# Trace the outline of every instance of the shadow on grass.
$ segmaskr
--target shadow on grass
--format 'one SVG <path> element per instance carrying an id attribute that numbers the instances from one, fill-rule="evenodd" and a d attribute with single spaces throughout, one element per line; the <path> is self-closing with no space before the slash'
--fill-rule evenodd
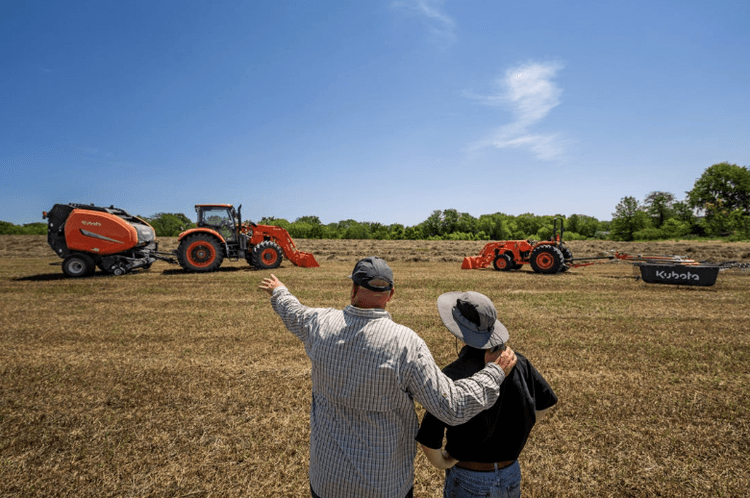
<path id="1" fill-rule="evenodd" d="M 82 277 L 68 277 L 61 271 L 60 273 L 48 274 L 43 274 L 14 278 L 13 281 L 29 281 L 33 282 L 56 281 L 68 279 L 72 279 L 111 278 L 116 278 L 119 276 L 98 271 L 94 275 Z M 248 266 L 246 267 L 238 267 L 226 266 L 209 273 L 255 272 L 268 270 Z M 191 272 L 181 268 L 162 270 L 161 275 L 185 275 L 192 274 L 199 275 L 201 272 Z M 137 269 L 118 277 L 126 277 L 132 275 L 149 272 L 149 270 L 143 270 Z M 50 263 L 50 266 L 61 266 L 61 263 Z"/>
<path id="2" fill-rule="evenodd" d="M 35 282 L 54 281 L 63 280 L 69 277 L 61 273 L 57 273 L 55 274 L 45 274 L 22 277 L 12 279 L 12 281 L 21 282 L 26 281 Z"/>
<path id="3" fill-rule="evenodd" d="M 204 272 L 207 273 L 225 273 L 241 271 L 255 271 L 255 268 L 251 267 L 221 267 L 211 272 Z M 200 275 L 202 272 L 191 272 L 184 269 L 180 268 L 178 269 L 173 269 L 163 270 L 161 273 L 164 275 L 182 275 L 187 274 Z"/>

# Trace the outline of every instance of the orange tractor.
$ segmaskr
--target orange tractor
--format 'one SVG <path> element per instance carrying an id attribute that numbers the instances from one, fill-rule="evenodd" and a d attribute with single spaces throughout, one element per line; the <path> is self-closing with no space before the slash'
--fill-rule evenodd
<path id="1" fill-rule="evenodd" d="M 506 271 L 519 269 L 525 264 L 530 264 L 534 272 L 545 274 L 553 274 L 565 271 L 569 268 L 573 260 L 572 252 L 563 244 L 562 237 L 564 229 L 562 220 L 560 220 L 559 234 L 557 226 L 558 219 L 554 218 L 553 235 L 550 240 L 537 242 L 529 240 L 511 240 L 490 242 L 485 245 L 479 256 L 465 257 L 462 264 L 462 269 L 475 269 L 489 267 L 491 263 L 496 271 Z"/>
<path id="2" fill-rule="evenodd" d="M 318 267 L 319 265 L 312 254 L 297 250 L 296 246 L 286 230 L 280 227 L 267 225 L 257 225 L 253 223 L 241 223 L 241 204 L 236 210 L 231 204 L 202 204 L 195 206 L 197 217 L 197 227 L 183 232 L 178 236 L 179 244 L 176 254 L 179 264 L 186 270 L 193 272 L 211 272 L 219 268 L 225 258 L 236 259 L 243 258 L 252 266 L 259 269 L 269 269 L 278 268 L 285 255 L 295 266 L 306 267 Z"/>

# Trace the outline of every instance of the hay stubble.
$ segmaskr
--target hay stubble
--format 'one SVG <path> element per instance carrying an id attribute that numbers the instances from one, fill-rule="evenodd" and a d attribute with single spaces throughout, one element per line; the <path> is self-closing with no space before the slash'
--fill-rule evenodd
<path id="1" fill-rule="evenodd" d="M 150 271 L 121 277 L 63 278 L 55 256 L 16 238 L 3 238 L 4 263 L 0 271 L 0 442 L 0 496 L 291 496 L 309 496 L 307 476 L 310 388 L 309 362 L 300 343 L 285 330 L 257 286 L 264 273 L 252 271 L 242 263 L 228 263 L 217 274 L 191 275 L 160 261 Z M 391 260 L 397 279 L 397 295 L 389 310 L 396 320 L 415 329 L 426 340 L 438 364 L 445 365 L 455 357 L 455 345 L 437 317 L 434 301 L 442 291 L 472 289 L 491 295 L 511 333 L 511 346 L 525 354 L 549 380 L 561 399 L 556 411 L 535 429 L 522 458 L 524 496 L 745 496 L 750 466 L 750 279 L 747 274 L 723 272 L 713 288 L 650 285 L 634 279 L 632 265 L 617 263 L 581 268 L 553 277 L 528 272 L 460 271 L 461 257 L 477 253 L 482 243 L 342 241 L 298 241 L 299 248 L 314 253 L 322 267 L 302 270 L 286 263 L 275 272 L 307 305 L 343 307 L 348 297 L 347 277 L 356 258 L 376 253 Z M 650 246 L 648 252 L 690 254 L 697 259 L 750 260 L 748 245 L 706 243 L 692 246 Z M 442 476 L 419 455 L 416 463 L 415 496 L 441 496 Z M 587 246 L 593 253 L 606 247 Z"/>

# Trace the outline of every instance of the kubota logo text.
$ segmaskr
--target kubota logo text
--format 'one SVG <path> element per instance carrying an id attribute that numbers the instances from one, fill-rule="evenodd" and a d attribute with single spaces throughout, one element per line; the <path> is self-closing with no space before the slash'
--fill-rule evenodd
<path id="1" fill-rule="evenodd" d="M 676 280 L 688 280 L 699 281 L 700 279 L 699 275 L 689 272 L 685 273 L 669 272 L 663 270 L 659 270 L 655 272 L 655 273 L 658 278 Z"/>
<path id="2" fill-rule="evenodd" d="M 92 222 L 84 220 L 82 220 L 81 223 L 82 225 L 93 226 L 101 226 L 101 223 L 97 222 Z"/>

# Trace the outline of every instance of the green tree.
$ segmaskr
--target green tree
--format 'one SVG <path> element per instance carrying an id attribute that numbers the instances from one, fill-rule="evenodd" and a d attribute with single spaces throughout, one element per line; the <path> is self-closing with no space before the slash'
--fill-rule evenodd
<path id="1" fill-rule="evenodd" d="M 686 201 L 677 201 L 673 203 L 673 209 L 674 217 L 681 222 L 686 223 L 693 229 L 697 223 L 697 218 L 694 211 Z"/>
<path id="2" fill-rule="evenodd" d="M 351 219 L 347 220 L 339 221 L 339 230 L 342 239 L 369 239 L 370 237 L 367 226 Z"/>
<path id="3" fill-rule="evenodd" d="M 648 194 L 645 200 L 645 210 L 651 218 L 651 221 L 654 227 L 658 229 L 670 218 L 674 215 L 674 210 L 675 196 L 668 192 L 655 191 Z"/>
<path id="4" fill-rule="evenodd" d="M 667 237 L 664 231 L 660 229 L 655 228 L 651 226 L 646 227 L 637 231 L 633 235 L 633 240 L 640 241 L 648 241 L 661 240 Z"/>
<path id="5" fill-rule="evenodd" d="M 616 207 L 611 224 L 610 237 L 612 240 L 633 241 L 635 233 L 648 227 L 649 223 L 648 216 L 639 203 L 634 197 L 625 196 Z"/>
<path id="6" fill-rule="evenodd" d="M 401 240 L 405 239 L 405 227 L 400 224 L 393 224 L 388 227 L 388 236 L 390 240 Z"/>
<path id="7" fill-rule="evenodd" d="M 548 240 L 552 238 L 553 232 L 553 227 L 550 225 L 542 226 L 534 236 L 535 240 Z"/>
<path id="8" fill-rule="evenodd" d="M 481 215 L 476 222 L 476 229 L 481 233 L 482 231 L 489 240 L 507 240 L 512 238 L 512 231 L 509 225 L 509 217 L 503 213 L 497 212 L 497 213 Z"/>
<path id="9" fill-rule="evenodd" d="M 377 240 L 388 240 L 388 227 L 377 222 L 364 222 L 361 224 L 367 228 L 368 237 Z"/>
<path id="10" fill-rule="evenodd" d="M 313 225 L 320 225 L 322 224 L 318 216 L 303 216 L 296 219 L 295 222 L 306 223 Z"/>
<path id="11" fill-rule="evenodd" d="M 157 213 L 151 217 L 145 219 L 154 229 L 156 237 L 176 237 L 183 231 L 196 226 L 187 216 L 181 213 Z"/>
<path id="12" fill-rule="evenodd" d="M 43 235 L 47 234 L 47 224 L 42 222 L 37 222 L 21 225 L 16 225 L 10 222 L 0 221 L 0 235 Z"/>
<path id="13" fill-rule="evenodd" d="M 514 238 L 517 239 L 534 238 L 542 227 L 547 224 L 551 224 L 552 217 L 548 216 L 537 216 L 531 213 L 526 213 L 516 217 L 515 220 L 518 231 L 514 234 Z"/>
<path id="14" fill-rule="evenodd" d="M 595 237 L 598 230 L 600 230 L 600 223 L 597 218 L 585 215 L 577 214 L 573 214 L 565 220 L 565 230 L 568 232 L 575 233 L 586 239 Z"/>
<path id="15" fill-rule="evenodd" d="M 15 233 L 14 231 L 16 226 L 12 223 L 4 221 L 0 221 L 0 235 L 10 235 Z"/>
<path id="16" fill-rule="evenodd" d="M 425 238 L 425 236 L 420 225 L 414 226 L 406 227 L 404 231 L 404 238 L 407 240 L 421 240 Z"/>
<path id="17" fill-rule="evenodd" d="M 324 237 L 326 231 L 325 227 L 317 216 L 303 216 L 296 219 L 287 230 L 292 238 L 320 239 Z"/>
<path id="18" fill-rule="evenodd" d="M 683 238 L 691 234 L 693 227 L 689 222 L 681 221 L 676 217 L 674 217 L 669 219 L 662 225 L 661 230 L 666 238 L 677 239 Z"/>
<path id="19" fill-rule="evenodd" d="M 538 217 L 542 224 L 538 231 L 534 235 L 535 240 L 550 240 L 555 234 L 555 219 L 557 219 L 557 234 L 560 234 L 561 222 L 564 226 L 566 219 L 561 215 L 556 215 L 554 216 L 544 216 Z"/>
<path id="20" fill-rule="evenodd" d="M 733 233 L 732 240 L 750 240 L 750 215 L 744 214 L 739 208 L 730 213 L 729 218 L 730 227 Z"/>
<path id="21" fill-rule="evenodd" d="M 477 233 L 477 219 L 468 213 L 463 213 L 459 213 L 459 217 L 456 226 L 456 231 L 464 233 Z"/>
<path id="22" fill-rule="evenodd" d="M 262 225 L 277 226 L 289 231 L 292 224 L 287 220 L 283 218 L 276 218 L 272 216 L 263 216 L 257 223 L 258 225 Z"/>
<path id="23" fill-rule="evenodd" d="M 457 231 L 460 216 L 459 212 L 455 209 L 450 208 L 443 211 L 442 222 L 441 235 L 451 234 Z"/>
<path id="24" fill-rule="evenodd" d="M 711 235 L 720 235 L 732 231 L 731 213 L 739 209 L 739 216 L 750 216 L 750 169 L 725 162 L 708 167 L 695 183 L 693 189 L 687 192 L 687 201 L 690 206 L 705 214 L 705 225 L 707 232 Z"/>
<path id="25" fill-rule="evenodd" d="M 324 236 L 323 238 L 328 239 L 340 239 L 342 234 L 339 230 L 338 223 L 334 222 L 325 225 L 323 232 Z"/>
<path id="26" fill-rule="evenodd" d="M 443 212 L 440 210 L 434 210 L 428 218 L 420 224 L 421 229 L 425 237 L 431 237 L 440 236 L 444 233 L 443 216 Z"/>
<path id="27" fill-rule="evenodd" d="M 287 231 L 292 239 L 310 239 L 314 238 L 313 233 L 314 226 L 308 223 L 294 221 L 289 227 Z"/>

